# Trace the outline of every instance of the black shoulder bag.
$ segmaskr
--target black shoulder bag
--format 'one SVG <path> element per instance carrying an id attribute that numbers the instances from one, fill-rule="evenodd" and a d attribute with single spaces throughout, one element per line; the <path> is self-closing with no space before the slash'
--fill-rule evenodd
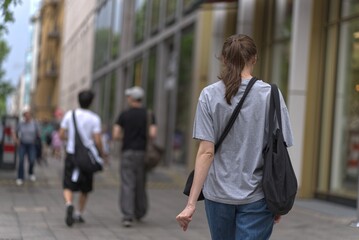
<path id="1" fill-rule="evenodd" d="M 244 93 L 242 97 L 233 112 L 225 128 L 218 141 L 215 145 L 215 153 L 216 153 L 219 147 L 229 132 L 235 121 L 238 116 L 239 113 L 244 101 L 250 90 L 254 84 L 257 80 L 257 78 L 253 77 L 248 84 Z M 194 174 L 194 170 L 192 170 L 187 179 L 183 193 L 188 196 L 189 196 L 193 182 Z M 204 197 L 202 191 L 201 192 L 198 198 L 198 201 L 203 200 L 204 200 Z"/>
<path id="2" fill-rule="evenodd" d="M 73 111 L 72 115 L 75 131 L 75 151 L 74 155 L 75 161 L 75 165 L 83 172 L 90 174 L 92 174 L 102 170 L 103 168 L 102 164 L 98 161 L 95 153 L 94 153 L 88 148 L 84 145 L 78 131 L 75 116 L 75 111 Z"/>
<path id="3" fill-rule="evenodd" d="M 262 184 L 263 190 L 268 208 L 274 215 L 283 215 L 288 213 L 292 209 L 297 191 L 297 181 L 295 173 L 293 169 L 289 155 L 287 150 L 287 146 L 284 140 L 282 129 L 281 109 L 278 89 L 275 84 L 271 84 L 271 94 L 269 116 L 269 124 L 268 141 L 263 153 L 264 161 Z M 275 130 L 276 121 L 278 122 L 278 128 Z M 274 116 L 276 116 L 276 120 L 275 120 Z"/>

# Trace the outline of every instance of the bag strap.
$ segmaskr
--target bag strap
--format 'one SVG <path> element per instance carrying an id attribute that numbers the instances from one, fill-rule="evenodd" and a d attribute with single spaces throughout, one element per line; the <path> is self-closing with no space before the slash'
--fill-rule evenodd
<path id="1" fill-rule="evenodd" d="M 271 86 L 271 96 L 270 100 L 269 119 L 269 127 L 268 142 L 269 142 L 272 136 L 275 126 L 275 121 L 274 116 L 276 116 L 276 119 L 278 123 L 278 128 L 281 129 L 282 129 L 281 107 L 280 104 L 279 92 L 278 88 L 276 84 L 270 84 Z"/>
<path id="2" fill-rule="evenodd" d="M 256 77 L 252 77 L 248 84 L 242 97 L 238 103 L 231 116 L 225 128 L 218 141 L 215 145 L 215 152 L 217 151 L 220 145 L 221 145 L 225 138 L 228 134 L 236 119 L 243 105 L 244 101 L 252 87 L 255 83 L 257 80 L 257 78 Z"/>
<path id="3" fill-rule="evenodd" d="M 82 141 L 81 137 L 78 131 L 76 120 L 75 115 L 75 110 L 73 110 L 72 114 L 73 124 L 74 122 L 75 134 L 75 146 L 77 142 L 78 143 L 79 143 L 84 146 L 83 142 Z"/>
<path id="4" fill-rule="evenodd" d="M 152 112 L 151 110 L 147 110 L 146 108 L 146 138 L 147 142 L 150 141 L 150 137 L 149 133 L 152 120 Z"/>

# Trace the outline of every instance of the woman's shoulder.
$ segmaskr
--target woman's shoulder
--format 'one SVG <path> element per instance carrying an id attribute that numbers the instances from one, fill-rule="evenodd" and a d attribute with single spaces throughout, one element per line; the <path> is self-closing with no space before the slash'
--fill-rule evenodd
<path id="1" fill-rule="evenodd" d="M 202 92 L 200 93 L 203 94 L 211 94 L 209 95 L 221 92 L 224 92 L 225 88 L 225 87 L 224 83 L 220 80 L 218 81 L 213 83 L 203 88 Z"/>
<path id="2" fill-rule="evenodd" d="M 216 82 L 211 84 L 203 88 L 200 95 L 199 99 L 203 101 L 205 99 L 210 100 L 214 98 L 214 97 L 223 96 L 225 91 L 225 87 L 222 81 L 218 81 Z"/>
<path id="3" fill-rule="evenodd" d="M 254 86 L 265 89 L 269 89 L 271 88 L 270 84 L 266 82 L 263 80 L 257 80 L 256 84 Z"/>

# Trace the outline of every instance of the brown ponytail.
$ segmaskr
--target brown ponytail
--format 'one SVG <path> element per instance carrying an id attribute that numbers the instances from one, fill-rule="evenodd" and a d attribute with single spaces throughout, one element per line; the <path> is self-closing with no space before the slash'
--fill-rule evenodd
<path id="1" fill-rule="evenodd" d="M 224 65 L 223 69 L 218 77 L 220 79 L 224 82 L 226 88 L 225 95 L 226 102 L 231 106 L 231 100 L 233 96 L 237 93 L 240 85 L 242 81 L 241 77 L 241 73 L 247 63 L 248 63 L 256 57 L 257 51 L 256 46 L 253 40 L 249 37 L 245 35 L 240 34 L 238 35 L 233 35 L 227 38 L 224 43 L 222 49 L 222 60 Z"/>

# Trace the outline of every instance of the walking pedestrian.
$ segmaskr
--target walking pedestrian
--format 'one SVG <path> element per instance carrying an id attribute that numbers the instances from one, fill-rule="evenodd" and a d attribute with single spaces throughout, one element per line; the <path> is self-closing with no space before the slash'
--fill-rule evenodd
<path id="1" fill-rule="evenodd" d="M 16 183 L 19 186 L 23 185 L 24 181 L 24 160 L 26 156 L 29 163 L 28 170 L 29 178 L 32 182 L 36 181 L 36 177 L 34 173 L 34 169 L 36 157 L 36 141 L 40 134 L 38 124 L 32 117 L 31 110 L 29 106 L 25 106 L 22 111 L 23 119 L 18 125 L 15 133 L 13 137 L 18 147 L 19 155 L 19 159 L 17 176 Z"/>
<path id="2" fill-rule="evenodd" d="M 148 114 L 147 109 L 142 106 L 142 102 L 144 95 L 143 89 L 137 86 L 125 90 L 129 107 L 129 108 L 120 114 L 113 128 L 113 139 L 122 139 L 122 150 L 120 168 L 121 185 L 120 190 L 120 207 L 123 214 L 123 225 L 126 227 L 131 227 L 133 220 L 141 220 L 147 212 L 148 204 L 146 189 L 146 174 L 144 162 L 147 139 L 147 135 L 151 138 L 155 138 L 157 130 L 154 117 L 151 117 L 151 123 L 147 124 Z"/>
<path id="3" fill-rule="evenodd" d="M 52 137 L 52 133 L 54 130 L 54 123 L 49 121 L 50 120 L 45 120 L 42 126 L 41 131 L 41 137 L 43 144 L 43 157 L 42 159 L 47 166 L 48 162 L 48 158 L 50 158 L 52 154 L 52 149 L 51 145 Z"/>
<path id="4" fill-rule="evenodd" d="M 101 121 L 100 117 L 89 109 L 94 98 L 94 93 L 89 90 L 83 90 L 78 95 L 78 100 L 80 107 L 75 110 L 69 111 L 66 113 L 61 123 L 60 136 L 62 140 L 67 140 L 66 152 L 63 183 L 63 195 L 66 206 L 66 213 L 65 222 L 70 228 L 74 222 L 84 223 L 83 213 L 87 202 L 89 193 L 93 190 L 93 174 L 84 172 L 76 167 L 76 159 L 74 158 L 75 148 L 75 129 L 73 119 L 73 113 L 77 124 L 77 129 L 81 137 L 83 143 L 95 144 L 102 158 L 106 157 L 103 153 L 102 149 L 101 134 Z M 73 193 L 80 191 L 78 209 L 75 211 L 73 204 Z"/>
<path id="5" fill-rule="evenodd" d="M 226 125 L 234 109 L 241 98 L 250 80 L 257 57 L 257 50 L 253 39 L 245 35 L 232 35 L 226 39 L 223 45 L 221 55 L 221 62 L 224 67 L 219 76 L 219 81 L 204 88 L 199 97 L 194 123 L 193 138 L 200 141 L 196 159 L 194 180 L 188 202 L 184 209 L 176 218 L 181 228 L 186 231 L 196 209 L 197 199 L 202 189 L 205 200 L 205 208 L 212 239 L 243 240 L 269 239 L 272 232 L 274 222 L 279 220 L 279 216 L 274 216 L 267 208 L 261 185 L 263 170 L 263 161 L 262 152 L 266 144 L 268 134 L 268 115 L 271 89 L 270 85 L 260 80 L 256 81 L 246 98 L 237 118 L 229 133 L 215 153 L 214 147 Z M 283 133 L 287 146 L 291 146 L 293 141 L 288 112 L 282 95 L 280 94 L 282 113 Z"/>
<path id="6" fill-rule="evenodd" d="M 52 146 L 52 155 L 55 159 L 60 160 L 62 159 L 63 145 L 62 138 L 61 140 L 60 133 L 60 128 L 59 124 L 56 124 L 54 131 L 52 133 L 51 148 Z"/>

